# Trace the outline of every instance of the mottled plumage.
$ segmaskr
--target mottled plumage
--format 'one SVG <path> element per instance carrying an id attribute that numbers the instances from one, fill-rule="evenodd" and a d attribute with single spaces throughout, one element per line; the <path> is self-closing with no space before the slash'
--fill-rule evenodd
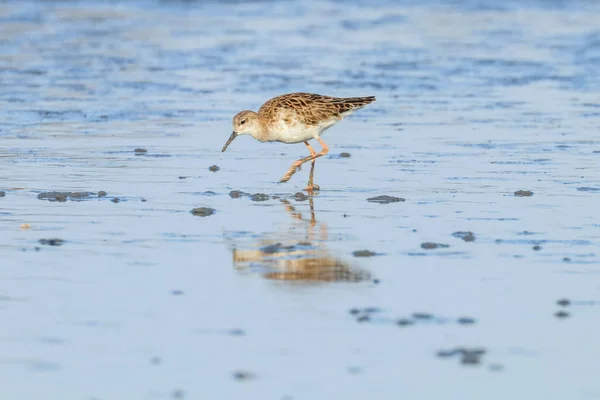
<path id="1" fill-rule="evenodd" d="M 311 191 L 319 187 L 312 183 L 314 167 L 314 159 L 328 153 L 328 147 L 320 138 L 323 132 L 353 112 L 374 101 L 375 96 L 363 97 L 340 98 L 308 93 L 292 93 L 273 98 L 262 105 L 257 112 L 246 110 L 239 112 L 233 119 L 233 132 L 221 151 L 224 152 L 231 142 L 239 135 L 247 134 L 262 142 L 271 141 L 277 141 L 287 143 L 297 143 L 304 142 L 312 155 L 296 161 L 280 181 L 286 182 L 304 162 L 312 161 L 309 183 L 306 190 Z M 307 141 L 312 139 L 316 139 L 323 147 L 322 152 L 316 153 Z"/>
<path id="2" fill-rule="evenodd" d="M 374 101 L 376 97 L 339 98 L 307 93 L 292 93 L 274 98 L 268 101 L 259 109 L 258 114 L 260 120 L 269 122 L 268 127 L 277 126 L 277 121 L 283 121 L 285 125 L 291 125 L 299 123 L 307 127 L 314 126 L 318 126 L 326 123 L 331 126 L 354 111 Z M 290 143 L 283 138 L 279 141 Z"/>

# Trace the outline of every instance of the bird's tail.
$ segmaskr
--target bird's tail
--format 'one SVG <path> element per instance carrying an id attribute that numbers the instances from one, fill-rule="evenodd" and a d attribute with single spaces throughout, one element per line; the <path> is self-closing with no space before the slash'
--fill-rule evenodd
<path id="1" fill-rule="evenodd" d="M 370 103 L 374 102 L 376 100 L 375 96 L 370 96 L 366 97 L 361 97 L 341 98 L 337 105 L 340 113 L 344 115 L 352 112 L 365 106 Z"/>
<path id="2" fill-rule="evenodd" d="M 366 97 L 357 97 L 345 98 L 343 99 L 345 103 L 349 103 L 354 105 L 357 107 L 362 107 L 366 105 L 375 101 L 376 100 L 375 96 L 368 96 Z"/>

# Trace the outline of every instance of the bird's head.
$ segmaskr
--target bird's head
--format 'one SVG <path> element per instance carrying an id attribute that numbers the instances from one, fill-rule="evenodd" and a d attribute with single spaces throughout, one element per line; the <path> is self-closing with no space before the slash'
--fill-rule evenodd
<path id="1" fill-rule="evenodd" d="M 258 115 L 253 111 L 248 110 L 244 110 L 235 115 L 232 122 L 233 126 L 233 131 L 231 135 L 222 149 L 223 153 L 229 145 L 237 136 L 241 135 L 248 134 L 254 137 L 259 132 L 260 128 L 258 119 Z"/>

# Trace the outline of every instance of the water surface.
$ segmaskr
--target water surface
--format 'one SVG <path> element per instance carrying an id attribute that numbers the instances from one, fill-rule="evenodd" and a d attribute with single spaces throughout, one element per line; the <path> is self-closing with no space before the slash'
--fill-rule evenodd
<path id="1" fill-rule="evenodd" d="M 600 11 L 594 2 L 380 2 L 365 5 L 358 2 L 73 2 L 11 1 L 0 3 L 0 188 L 6 195 L 0 198 L 0 369 L 2 398 L 89 399 L 253 398 L 276 399 L 418 399 L 463 398 L 600 399 L 598 331 L 600 156 Z M 377 101 L 349 117 L 322 136 L 332 151 L 316 163 L 315 180 L 323 190 L 310 199 L 295 195 L 306 186 L 308 167 L 284 184 L 276 183 L 295 159 L 308 155 L 304 146 L 257 142 L 241 136 L 223 154 L 220 150 L 231 132 L 231 116 L 243 109 L 256 109 L 270 97 L 297 90 L 340 96 L 377 96 Z M 48 191 L 89 192 L 88 197 L 50 201 L 37 196 Z M 382 194 L 406 200 L 385 204 L 366 201 Z M 211 207 L 216 213 L 201 218 L 189 212 L 196 207 Z M 532 196 L 514 196 L 517 190 L 532 191 Z M 231 197 L 233 189 L 248 194 Z"/>

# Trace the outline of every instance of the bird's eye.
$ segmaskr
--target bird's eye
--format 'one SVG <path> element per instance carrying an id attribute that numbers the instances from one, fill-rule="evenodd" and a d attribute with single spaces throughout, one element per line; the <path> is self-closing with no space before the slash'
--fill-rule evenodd
<path id="1" fill-rule="evenodd" d="M 241 122 L 240 120 L 240 125 L 241 125 L 245 124 L 246 120 L 242 120 Z"/>

